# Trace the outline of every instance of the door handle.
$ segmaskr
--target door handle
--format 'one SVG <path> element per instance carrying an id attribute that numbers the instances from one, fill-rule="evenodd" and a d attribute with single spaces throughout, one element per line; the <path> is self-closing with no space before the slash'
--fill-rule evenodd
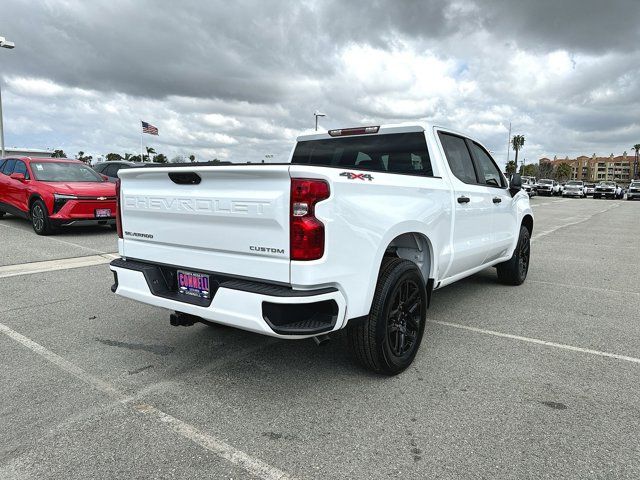
<path id="1" fill-rule="evenodd" d="M 457 202 L 461 204 L 465 203 L 469 203 L 471 199 L 465 196 L 461 196 L 457 198 Z"/>
<path id="2" fill-rule="evenodd" d="M 494 197 L 493 200 L 492 200 L 494 204 L 496 204 L 501 203 L 502 199 L 499 197 Z"/>

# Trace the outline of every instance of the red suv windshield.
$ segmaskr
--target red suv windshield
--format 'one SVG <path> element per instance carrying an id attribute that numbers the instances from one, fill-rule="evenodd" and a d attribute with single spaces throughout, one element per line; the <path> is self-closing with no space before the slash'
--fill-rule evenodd
<path id="1" fill-rule="evenodd" d="M 35 178 L 40 181 L 51 182 L 104 182 L 101 176 L 87 166 L 76 163 L 58 162 L 31 162 L 31 168 Z"/>

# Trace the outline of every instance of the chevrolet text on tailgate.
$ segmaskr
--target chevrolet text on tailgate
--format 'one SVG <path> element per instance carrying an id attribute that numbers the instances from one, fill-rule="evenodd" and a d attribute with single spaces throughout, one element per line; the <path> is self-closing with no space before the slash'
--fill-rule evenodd
<path id="1" fill-rule="evenodd" d="M 170 317 L 172 325 L 191 325 L 198 321 L 219 323 L 280 338 L 325 340 L 328 333 L 345 328 L 354 356 L 369 369 L 393 376 L 411 365 L 422 340 L 431 292 L 493 265 L 501 282 L 514 286 L 523 283 L 528 272 L 533 215 L 519 176 L 515 174 L 509 185 L 486 148 L 466 135 L 439 127 L 401 125 L 344 129 L 299 137 L 288 164 L 160 167 L 120 170 L 117 225 L 120 258 L 110 264 L 116 281 L 111 289 L 118 295 L 175 311 Z"/>

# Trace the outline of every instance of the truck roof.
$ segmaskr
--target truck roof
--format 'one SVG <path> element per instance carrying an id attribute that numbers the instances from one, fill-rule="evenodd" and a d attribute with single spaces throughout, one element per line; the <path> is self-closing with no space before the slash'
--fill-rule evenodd
<path id="1" fill-rule="evenodd" d="M 406 123 L 379 125 L 375 125 L 378 129 L 376 132 L 360 134 L 357 136 L 363 136 L 398 133 L 418 132 L 429 131 L 435 128 L 469 138 L 484 146 L 482 142 L 466 133 L 455 129 L 439 125 L 421 122 L 408 122 Z M 338 138 L 342 138 L 339 136 L 331 135 L 328 133 L 341 129 L 332 129 L 328 131 L 299 135 L 296 139 L 297 142 L 304 141 L 327 139 Z M 368 128 L 370 125 L 355 126 L 343 127 L 343 129 L 360 128 Z"/>

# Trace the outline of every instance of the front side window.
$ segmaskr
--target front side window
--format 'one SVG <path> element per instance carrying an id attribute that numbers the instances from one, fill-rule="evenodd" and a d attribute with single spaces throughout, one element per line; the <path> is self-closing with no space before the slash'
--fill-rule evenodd
<path id="1" fill-rule="evenodd" d="M 464 183 L 474 184 L 478 183 L 476 174 L 472 159 L 464 139 L 460 137 L 442 132 L 438 133 L 449 165 L 454 175 Z"/>
<path id="2" fill-rule="evenodd" d="M 432 168 L 424 134 L 419 132 L 409 132 L 411 133 L 385 134 L 302 141 L 297 143 L 292 160 L 292 164 L 353 168 L 390 173 L 410 174 L 424 176 L 433 176 Z"/>
<path id="3" fill-rule="evenodd" d="M 29 175 L 26 166 L 26 164 L 22 161 L 17 160 L 14 167 L 13 173 L 20 173 L 24 174 L 25 178 L 25 179 L 29 179 Z"/>
<path id="4" fill-rule="evenodd" d="M 493 160 L 489 155 L 481 146 L 474 142 L 471 143 L 471 148 L 478 164 L 479 170 L 479 175 L 482 181 L 490 186 L 497 187 L 504 187 L 505 185 L 503 177 L 500 172 L 500 171 Z"/>
<path id="5" fill-rule="evenodd" d="M 39 181 L 52 182 L 104 182 L 101 176 L 92 169 L 79 163 L 67 162 L 32 162 L 31 166 L 34 177 Z"/>

